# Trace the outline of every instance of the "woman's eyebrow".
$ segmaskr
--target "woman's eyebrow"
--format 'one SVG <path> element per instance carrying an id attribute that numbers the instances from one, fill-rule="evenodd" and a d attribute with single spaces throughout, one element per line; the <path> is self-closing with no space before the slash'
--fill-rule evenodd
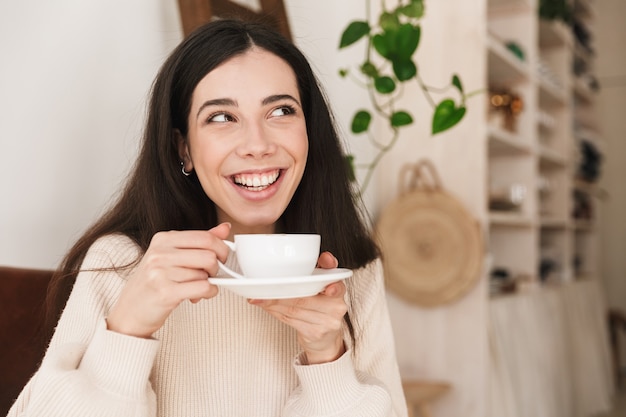
<path id="1" fill-rule="evenodd" d="M 218 98 L 216 99 L 208 100 L 203 103 L 198 110 L 197 114 L 197 118 L 203 110 L 207 107 L 214 106 L 236 106 L 238 105 L 236 101 L 232 99 L 228 98 Z M 294 102 L 301 107 L 300 102 L 296 98 L 291 95 L 287 94 L 277 94 L 266 97 L 262 101 L 262 105 L 266 105 L 274 103 L 286 99 Z"/>
<path id="2" fill-rule="evenodd" d="M 269 96 L 264 99 L 263 98 L 262 104 L 265 105 L 277 102 L 277 101 L 286 100 L 284 99 L 290 100 L 294 102 L 299 106 L 301 107 L 300 103 L 297 99 L 292 96 L 288 94 L 276 94 L 278 95 L 273 95 Z"/>
<path id="3" fill-rule="evenodd" d="M 237 102 L 234 100 L 227 98 L 217 98 L 219 99 L 214 99 L 205 101 L 199 108 L 197 114 L 197 118 L 203 110 L 207 107 L 214 106 L 237 106 Z"/>

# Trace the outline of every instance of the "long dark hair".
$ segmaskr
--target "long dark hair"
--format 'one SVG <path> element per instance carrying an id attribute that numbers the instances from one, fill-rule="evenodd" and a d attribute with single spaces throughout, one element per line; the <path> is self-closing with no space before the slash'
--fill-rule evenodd
<path id="1" fill-rule="evenodd" d="M 319 233 L 322 237 L 322 250 L 329 251 L 338 258 L 340 266 L 355 269 L 366 265 L 378 256 L 378 248 L 370 237 L 349 178 L 342 149 L 326 99 L 306 58 L 293 44 L 274 31 L 260 24 L 228 19 L 212 22 L 201 27 L 187 37 L 172 53 L 162 66 L 153 84 L 141 149 L 130 177 L 116 202 L 72 247 L 53 277 L 48 294 L 48 321 L 53 325 L 57 321 L 71 290 L 87 250 L 99 237 L 113 233 L 126 234 L 145 251 L 155 233 L 167 230 L 209 229 L 217 224 L 216 207 L 204 192 L 196 175 L 182 176 L 175 130 L 187 135 L 187 122 L 194 89 L 204 76 L 223 62 L 248 50 L 254 46 L 264 49 L 282 58 L 292 67 L 297 78 L 309 139 L 309 153 L 303 177 L 297 190 L 279 221 L 285 233 Z"/>

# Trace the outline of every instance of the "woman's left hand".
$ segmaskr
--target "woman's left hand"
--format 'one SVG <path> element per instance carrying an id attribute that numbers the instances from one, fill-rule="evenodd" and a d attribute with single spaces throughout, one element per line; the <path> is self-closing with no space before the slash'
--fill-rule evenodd
<path id="1" fill-rule="evenodd" d="M 267 300 L 248 300 L 252 304 L 257 305 L 282 322 L 292 327 L 297 331 L 298 341 L 305 353 L 309 364 L 316 364 L 330 362 L 339 358 L 345 351 L 342 329 L 344 316 L 347 311 L 347 306 L 344 299 L 346 288 L 344 282 L 336 282 L 326 286 L 324 290 L 315 296 L 289 299 Z M 318 267 L 329 269 L 336 268 L 338 264 L 337 259 L 329 252 L 323 252 L 318 259 Z"/>

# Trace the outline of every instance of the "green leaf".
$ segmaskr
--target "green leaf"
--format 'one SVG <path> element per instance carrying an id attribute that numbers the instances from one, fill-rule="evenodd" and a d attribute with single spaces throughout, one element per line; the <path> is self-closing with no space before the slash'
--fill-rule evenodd
<path id="1" fill-rule="evenodd" d="M 408 23 L 400 26 L 400 27 L 397 33 L 396 48 L 395 48 L 401 60 L 409 60 L 417 49 L 420 39 L 421 33 L 421 29 L 419 25 L 414 26 Z"/>
<path id="2" fill-rule="evenodd" d="M 393 31 L 397 31 L 399 26 L 400 26 L 400 22 L 397 15 L 389 12 L 385 12 L 380 15 L 379 22 L 379 26 L 386 32 Z"/>
<path id="3" fill-rule="evenodd" d="M 392 78 L 388 76 L 384 76 L 380 77 L 377 77 L 374 82 L 375 87 L 378 92 L 382 94 L 388 94 L 394 91 L 396 87 L 396 85 Z"/>
<path id="4" fill-rule="evenodd" d="M 349 70 L 344 68 L 340 69 L 339 70 L 339 75 L 341 78 L 345 78 L 349 73 Z"/>
<path id="5" fill-rule="evenodd" d="M 432 123 L 432 133 L 433 135 L 444 131 L 454 126 L 462 119 L 467 109 L 463 106 L 457 107 L 455 103 L 452 99 L 445 99 L 437 105 L 434 113 Z"/>
<path id="6" fill-rule="evenodd" d="M 394 73 L 398 80 L 402 82 L 409 80 L 414 77 L 417 73 L 417 68 L 413 61 L 410 60 L 406 61 L 395 60 L 397 61 L 393 61 L 393 69 Z"/>
<path id="7" fill-rule="evenodd" d="M 356 134 L 364 132 L 368 130 L 372 117 L 370 113 L 366 110 L 360 110 L 354 115 L 351 126 L 351 131 Z"/>
<path id="8" fill-rule="evenodd" d="M 344 31 L 341 37 L 339 48 L 341 49 L 354 43 L 370 33 L 370 27 L 368 22 L 364 21 L 352 21 Z"/>
<path id="9" fill-rule="evenodd" d="M 411 115 L 407 112 L 403 111 L 397 111 L 392 114 L 390 120 L 392 128 L 393 127 L 399 127 L 409 125 L 413 123 L 413 119 Z"/>
<path id="10" fill-rule="evenodd" d="M 369 77 L 374 78 L 378 76 L 378 71 L 376 67 L 369 61 L 365 61 L 367 62 L 363 63 L 360 69 L 363 74 Z"/>
<path id="11" fill-rule="evenodd" d="M 412 0 L 410 4 L 399 8 L 399 12 L 408 17 L 418 19 L 423 17 L 424 13 L 424 5 L 423 0 Z"/>
<path id="12" fill-rule="evenodd" d="M 379 34 L 375 35 L 372 39 L 372 43 L 376 51 L 383 57 L 387 59 L 393 59 L 395 51 L 395 46 L 393 41 L 394 35 L 390 32 L 384 32 L 383 34 Z"/>
<path id="13" fill-rule="evenodd" d="M 452 84 L 458 89 L 461 94 L 463 94 L 463 87 L 460 79 L 457 74 L 454 74 L 452 78 Z"/>
<path id="14" fill-rule="evenodd" d="M 350 182 L 352 182 L 356 181 L 355 167 L 354 164 L 354 156 L 350 154 L 344 156 L 344 160 L 347 171 L 348 178 Z"/>

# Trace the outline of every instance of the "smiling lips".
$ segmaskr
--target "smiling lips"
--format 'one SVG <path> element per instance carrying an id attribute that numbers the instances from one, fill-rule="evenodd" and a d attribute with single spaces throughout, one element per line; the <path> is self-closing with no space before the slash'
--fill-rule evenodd
<path id="1" fill-rule="evenodd" d="M 280 175 L 280 169 L 270 171 L 261 173 L 238 174 L 234 175 L 233 178 L 234 183 L 243 188 L 250 191 L 261 191 L 265 189 L 271 185 L 276 182 Z"/>

